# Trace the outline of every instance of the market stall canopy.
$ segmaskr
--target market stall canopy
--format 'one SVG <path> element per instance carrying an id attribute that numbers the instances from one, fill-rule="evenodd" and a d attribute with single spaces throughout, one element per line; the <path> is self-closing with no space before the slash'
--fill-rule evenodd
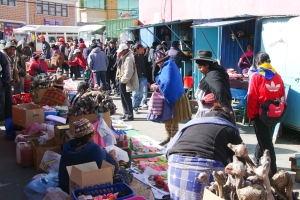
<path id="1" fill-rule="evenodd" d="M 163 26 L 175 24 L 184 23 L 194 21 L 192 20 L 177 20 L 175 21 L 165 22 L 153 24 L 150 24 L 138 26 L 123 28 L 126 30 L 133 30 L 147 28 L 152 27 Z"/>
<path id="2" fill-rule="evenodd" d="M 138 26 L 139 21 L 137 19 L 133 18 L 127 18 L 125 19 L 107 20 L 100 22 L 103 23 L 104 23 L 106 27 L 106 37 L 115 38 L 120 36 L 120 34 L 124 33 L 125 28 L 130 27 Z"/>
<path id="3" fill-rule="evenodd" d="M 247 18 L 249 19 L 234 20 L 226 21 L 210 22 L 197 25 L 190 26 L 193 28 L 208 28 L 217 27 L 230 25 L 235 24 L 242 23 L 252 19 L 254 18 Z"/>

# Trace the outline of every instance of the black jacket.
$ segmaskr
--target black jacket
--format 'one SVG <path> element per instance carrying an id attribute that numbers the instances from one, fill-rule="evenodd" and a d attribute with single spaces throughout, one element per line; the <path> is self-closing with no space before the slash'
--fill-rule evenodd
<path id="1" fill-rule="evenodd" d="M 148 60 L 148 56 L 144 55 L 140 55 L 136 54 L 134 55 L 136 67 L 138 75 L 138 78 L 147 77 L 147 72 Z"/>
<path id="2" fill-rule="evenodd" d="M 105 50 L 105 54 L 107 55 L 109 62 L 108 69 L 112 69 L 115 68 L 116 70 L 116 62 L 117 54 L 116 49 L 117 51 L 116 47 L 112 48 L 108 47 Z"/>
<path id="3" fill-rule="evenodd" d="M 186 61 L 190 60 L 190 57 L 185 55 L 179 48 L 175 47 L 171 47 L 171 48 L 166 54 L 172 58 L 176 64 L 178 68 L 181 68 L 181 63 L 182 61 Z"/>

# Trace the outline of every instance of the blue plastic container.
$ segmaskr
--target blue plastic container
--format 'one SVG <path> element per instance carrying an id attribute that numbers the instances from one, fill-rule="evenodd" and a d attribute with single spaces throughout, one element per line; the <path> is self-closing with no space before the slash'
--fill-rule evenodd
<path id="1" fill-rule="evenodd" d="M 118 198 L 115 200 L 127 199 L 131 197 L 135 196 L 135 194 L 133 190 L 126 184 L 124 183 L 117 183 L 112 185 L 99 187 L 82 189 L 76 189 L 72 191 L 72 196 L 73 200 L 77 200 L 77 197 L 81 195 L 91 195 L 94 197 L 99 196 L 97 195 L 102 195 L 112 193 L 123 192 L 127 193 L 125 194 L 127 195 L 120 198 Z"/>
<path id="2" fill-rule="evenodd" d="M 44 115 L 46 121 L 46 116 L 51 115 L 58 116 L 56 115 L 60 112 L 58 111 L 46 111 L 45 110 Z"/>

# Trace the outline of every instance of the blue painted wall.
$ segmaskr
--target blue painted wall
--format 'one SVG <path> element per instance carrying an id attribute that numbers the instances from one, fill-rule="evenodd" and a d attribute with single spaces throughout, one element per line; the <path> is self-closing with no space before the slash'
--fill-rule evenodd
<path id="1" fill-rule="evenodd" d="M 208 50 L 212 51 L 213 50 L 217 56 L 218 58 L 219 56 L 219 34 L 220 30 L 216 27 L 217 28 L 201 28 L 203 29 L 197 28 L 193 28 L 193 48 L 194 52 L 193 53 L 193 57 L 197 57 L 197 51 L 200 50 Z M 198 69 L 195 62 L 193 62 L 193 72 L 194 86 L 194 90 L 197 88 L 200 81 L 202 77 L 202 73 L 198 71 Z M 201 31 L 201 29 L 206 37 L 206 40 L 204 37 Z M 216 58 L 213 54 L 213 59 L 217 59 Z M 210 47 L 208 43 L 208 41 L 210 43 Z"/>
<path id="2" fill-rule="evenodd" d="M 146 29 L 144 28 L 145 29 L 140 29 L 140 36 L 142 45 L 151 47 L 154 40 L 154 36 L 149 32 L 150 31 L 153 33 L 154 33 L 154 29 L 155 28 L 151 27 L 147 29 L 150 29 L 149 30 L 149 31 Z"/>
<path id="3" fill-rule="evenodd" d="M 221 65 L 226 68 L 233 68 L 237 70 L 238 68 L 237 64 L 244 50 L 245 52 L 248 44 L 252 44 L 253 46 L 254 40 L 255 39 L 238 38 L 238 42 L 237 41 L 232 39 L 231 35 L 232 31 L 235 33 L 239 31 L 245 32 L 244 33 L 249 36 L 251 35 L 254 37 L 255 22 L 255 18 L 254 20 L 250 20 L 243 23 L 235 24 L 228 26 L 222 26 L 221 49 L 221 55 L 220 59 L 221 61 Z M 243 50 L 243 51 L 241 49 L 238 43 L 239 41 L 241 46 Z"/>

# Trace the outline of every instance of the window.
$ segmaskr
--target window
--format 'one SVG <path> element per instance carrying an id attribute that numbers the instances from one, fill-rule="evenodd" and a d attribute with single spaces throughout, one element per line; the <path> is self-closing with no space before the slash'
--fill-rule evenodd
<path id="1" fill-rule="evenodd" d="M 37 12 L 37 14 L 42 14 L 46 15 L 59 16 L 68 17 L 68 8 L 67 4 L 62 4 L 49 2 L 37 0 L 36 8 Z M 4 1 L 5 0 L 0 0 L 0 1 Z M 7 0 L 5 1 L 9 1 L 11 0 Z"/>
<path id="2" fill-rule="evenodd" d="M 16 5 L 16 0 L 0 0 L 0 5 L 14 6 Z"/>

